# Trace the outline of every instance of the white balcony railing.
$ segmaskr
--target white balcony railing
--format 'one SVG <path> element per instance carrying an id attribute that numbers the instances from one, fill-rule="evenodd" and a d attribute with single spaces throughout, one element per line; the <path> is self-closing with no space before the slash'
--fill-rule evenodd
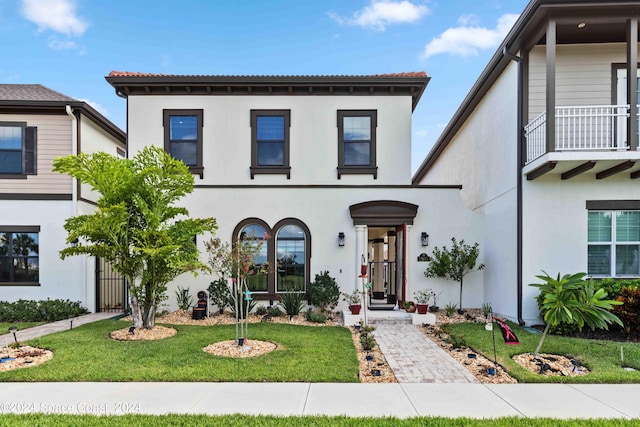
<path id="1" fill-rule="evenodd" d="M 629 105 L 607 105 L 603 106 L 556 106 L 555 151 L 604 150 L 628 150 L 626 134 L 627 118 L 629 114 Z M 525 136 L 527 143 L 527 164 L 546 153 L 546 112 L 544 112 L 525 126 Z"/>

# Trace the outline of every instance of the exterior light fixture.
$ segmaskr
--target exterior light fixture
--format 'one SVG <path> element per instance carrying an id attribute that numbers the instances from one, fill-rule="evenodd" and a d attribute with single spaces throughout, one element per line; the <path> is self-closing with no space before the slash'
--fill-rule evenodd
<path id="1" fill-rule="evenodd" d="M 424 246 L 428 246 L 429 240 L 429 236 L 426 232 L 422 232 L 421 235 L 421 245 Z"/>
<path id="2" fill-rule="evenodd" d="M 344 232 L 339 232 L 338 235 L 338 246 L 343 247 L 345 244 L 345 236 Z"/>
<path id="3" fill-rule="evenodd" d="M 18 329 L 15 325 L 13 325 L 7 329 L 13 334 L 13 335 L 15 343 L 18 344 L 18 342 L 17 338 L 16 333 Z"/>
<path id="4" fill-rule="evenodd" d="M 581 22 L 577 24 L 577 27 L 580 29 L 584 28 L 585 26 L 586 28 L 586 24 L 585 22 Z"/>
<path id="5" fill-rule="evenodd" d="M 77 238 L 75 239 L 70 242 L 72 247 L 77 247 L 77 246 L 79 243 L 79 239 Z"/>

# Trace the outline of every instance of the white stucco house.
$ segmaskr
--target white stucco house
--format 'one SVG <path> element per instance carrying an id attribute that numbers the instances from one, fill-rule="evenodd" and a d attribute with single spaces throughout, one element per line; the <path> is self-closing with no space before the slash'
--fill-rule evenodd
<path id="1" fill-rule="evenodd" d="M 396 301 L 413 300 L 413 291 L 427 287 L 443 288 L 442 302 L 457 301 L 457 286 L 429 281 L 423 275 L 426 263 L 418 260 L 420 254 L 430 252 L 427 245 L 446 244 L 454 236 L 477 242 L 481 237 L 480 217 L 462 203 L 459 183 L 413 185 L 411 181 L 411 116 L 430 79 L 422 72 L 364 76 L 214 76 L 165 75 L 113 71 L 106 78 L 118 95 L 127 99 L 127 144 L 129 157 L 148 144 L 159 145 L 188 165 L 195 177 L 195 190 L 183 202 L 193 217 L 216 217 L 219 227 L 216 236 L 228 241 L 246 236 L 271 235 L 260 257 L 277 267 L 251 285 L 254 296 L 265 304 L 274 303 L 278 294 L 290 289 L 303 291 L 316 274 L 327 270 L 347 293 L 362 285 L 361 268 L 364 264 L 373 283 L 371 304 L 391 309 Z M 175 309 L 174 292 L 177 286 L 189 287 L 191 294 L 207 288 L 213 277 L 183 275 L 168 286 L 169 306 Z M 472 275 L 465 286 L 465 299 L 471 304 L 483 301 L 482 275 Z M 196 238 L 206 260 L 203 242 L 207 235 Z"/>
<path id="2" fill-rule="evenodd" d="M 0 84 L 0 300 L 13 301 L 20 299 L 37 300 L 49 298 L 58 298 L 79 301 L 91 311 L 100 310 L 101 305 L 115 305 L 116 293 L 122 307 L 122 283 L 116 286 L 116 291 L 109 293 L 95 291 L 99 284 L 95 277 L 101 277 L 100 265 L 96 268 L 95 260 L 82 257 L 71 257 L 63 261 L 59 257 L 59 251 L 64 248 L 67 234 L 63 227 L 66 218 L 91 211 L 97 198 L 89 189 L 78 185 L 68 176 L 51 171 L 55 157 L 84 152 L 102 151 L 116 155 L 126 156 L 125 133 L 86 103 L 36 84 Z"/>
<path id="3" fill-rule="evenodd" d="M 479 235 L 486 269 L 483 273 L 484 299 L 491 303 L 495 311 L 521 323 L 535 323 L 538 313 L 534 298 L 538 290 L 529 286 L 543 270 L 551 274 L 585 272 L 592 277 L 638 277 L 640 260 L 640 154 L 638 147 L 638 24 L 640 1 L 588 1 L 533 0 L 525 9 L 412 179 L 414 185 L 460 184 L 464 206 L 481 216 Z"/>

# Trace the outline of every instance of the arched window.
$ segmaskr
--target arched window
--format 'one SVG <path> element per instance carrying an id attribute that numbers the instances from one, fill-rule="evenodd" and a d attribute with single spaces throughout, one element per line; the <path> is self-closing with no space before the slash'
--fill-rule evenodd
<path id="1" fill-rule="evenodd" d="M 250 278 L 247 283 L 250 290 L 255 293 L 256 299 L 275 299 L 277 294 L 289 291 L 306 291 L 306 286 L 310 279 L 311 235 L 308 228 L 303 222 L 294 218 L 287 218 L 280 221 L 272 228 L 263 220 L 256 218 L 249 218 L 240 222 L 235 228 L 233 234 L 233 239 L 252 240 L 256 245 L 262 242 L 262 246 L 258 254 L 254 259 L 255 264 L 269 263 L 269 273 L 255 276 Z M 267 241 L 263 241 L 265 234 L 271 236 Z"/>
<path id="2" fill-rule="evenodd" d="M 310 234 L 308 229 L 305 224 L 296 219 L 289 218 L 281 221 L 274 226 L 275 234 L 276 278 L 276 291 L 280 293 L 290 291 L 306 291 L 306 285 L 309 281 L 310 241 Z"/>
<path id="3" fill-rule="evenodd" d="M 270 234 L 268 225 L 263 221 L 255 218 L 251 218 L 243 221 L 237 226 L 234 232 L 234 242 L 238 239 L 249 241 L 256 246 L 261 245 L 260 250 L 252 261 L 257 265 L 261 265 L 269 261 L 269 243 L 265 241 L 265 237 Z M 269 292 L 269 279 L 268 274 L 259 274 L 248 277 L 247 284 L 248 288 L 253 292 Z"/>

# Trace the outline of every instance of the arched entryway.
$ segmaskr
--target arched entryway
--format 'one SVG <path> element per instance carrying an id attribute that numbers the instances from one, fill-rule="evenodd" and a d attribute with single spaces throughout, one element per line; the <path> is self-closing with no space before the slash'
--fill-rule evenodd
<path id="1" fill-rule="evenodd" d="M 349 206 L 350 214 L 356 229 L 356 262 L 361 263 L 365 258 L 369 279 L 372 284 L 369 303 L 370 308 L 392 309 L 397 301 L 406 301 L 406 253 L 407 227 L 412 225 L 417 214 L 418 205 L 400 201 L 386 200 L 377 200 L 359 203 Z"/>

